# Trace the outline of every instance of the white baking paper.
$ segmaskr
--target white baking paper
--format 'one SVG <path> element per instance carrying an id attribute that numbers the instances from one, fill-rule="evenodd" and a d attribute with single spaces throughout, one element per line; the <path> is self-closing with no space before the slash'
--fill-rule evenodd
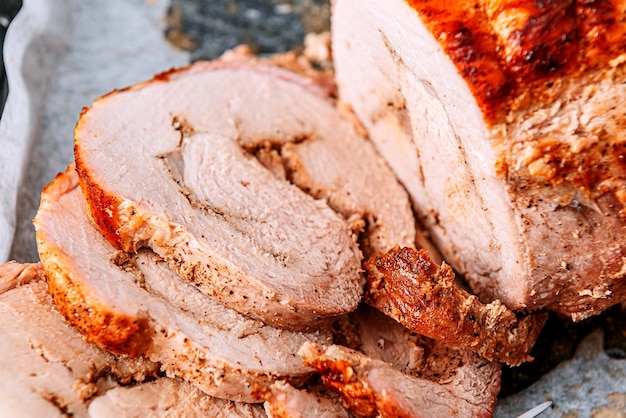
<path id="1" fill-rule="evenodd" d="M 0 125 L 0 262 L 6 261 L 9 255 L 19 209 L 16 205 L 18 192 L 29 159 L 30 149 L 39 130 L 41 113 L 48 81 L 58 57 L 66 47 L 68 40 L 67 28 L 68 24 L 66 11 L 61 0 L 27 0 L 9 28 L 4 41 L 4 59 L 9 87 L 9 93 Z"/>
<path id="2" fill-rule="evenodd" d="M 9 55 L 6 66 L 10 67 L 8 112 L 2 121 L 4 130 L 0 130 L 3 157 L 0 188 L 2 199 L 2 224 L 0 231 L 0 262 L 9 258 L 22 262 L 38 261 L 32 219 L 37 210 L 41 188 L 73 160 L 73 129 L 83 107 L 89 106 L 94 99 L 114 89 L 120 88 L 151 78 L 154 74 L 189 63 L 188 53 L 177 50 L 163 38 L 168 0 L 25 0 L 23 8 L 9 28 L 6 41 L 8 50 L 22 50 L 26 56 L 32 56 L 30 61 Z M 27 77 L 38 79 L 38 84 L 29 88 L 19 79 Z M 33 39 L 28 45 L 23 45 L 26 38 Z"/>

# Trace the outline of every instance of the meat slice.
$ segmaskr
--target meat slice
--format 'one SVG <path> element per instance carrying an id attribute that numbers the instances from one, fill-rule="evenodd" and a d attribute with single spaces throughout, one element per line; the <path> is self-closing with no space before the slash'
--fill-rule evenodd
<path id="1" fill-rule="evenodd" d="M 349 418 L 354 416 L 342 404 L 336 392 L 331 392 L 323 386 L 319 387 L 309 387 L 305 389 L 298 389 L 284 382 L 276 382 L 264 396 L 266 400 L 264 404 L 265 410 L 270 418 Z"/>
<path id="2" fill-rule="evenodd" d="M 304 345 L 299 354 L 304 358 L 305 364 L 315 368 L 321 375 L 324 384 L 339 391 L 344 401 L 358 417 L 445 417 L 450 416 L 491 417 L 494 404 L 487 404 L 478 399 L 473 398 L 471 387 L 466 388 L 438 384 L 430 380 L 419 378 L 403 373 L 388 363 L 370 358 L 361 353 L 339 345 L 323 346 L 310 342 Z"/>
<path id="3" fill-rule="evenodd" d="M 349 220 L 361 220 L 365 222 L 363 235 L 360 241 L 362 252 L 366 257 L 389 250 L 395 245 L 416 246 L 416 226 L 407 193 L 397 181 L 391 171 L 369 142 L 359 136 L 336 116 L 335 121 L 327 123 L 318 133 L 316 137 L 306 141 L 285 144 L 281 149 L 281 155 L 288 178 L 296 185 L 317 199 L 325 199 L 329 206 Z"/>
<path id="4" fill-rule="evenodd" d="M 0 265 L 0 294 L 19 286 L 29 283 L 34 279 L 40 280 L 45 274 L 40 263 L 31 263 L 23 264 L 12 261 Z"/>
<path id="5" fill-rule="evenodd" d="M 445 2 L 404 0 L 376 1 L 337 0 L 333 8 L 333 52 L 340 99 L 353 108 L 379 150 L 410 193 L 421 223 L 428 229 L 446 260 L 467 278 L 473 290 L 487 300 L 499 299 L 513 310 L 534 310 L 545 307 L 579 320 L 626 299 L 626 143 L 622 134 L 625 119 L 626 87 L 626 26 L 622 2 L 611 0 L 602 3 L 581 1 L 524 2 Z"/>
<path id="6" fill-rule="evenodd" d="M 452 347 L 440 341 L 430 339 L 409 330 L 381 312 L 367 305 L 363 304 L 353 313 L 339 321 L 336 332 L 335 343 L 345 344 L 371 358 L 385 362 L 407 375 L 431 381 L 465 398 L 472 398 L 474 403 L 479 404 L 492 411 L 495 409 L 501 381 L 501 364 L 489 361 L 469 350 Z"/>
<path id="7" fill-rule="evenodd" d="M 153 80 L 104 96 L 83 112 L 75 130 L 75 154 L 77 169 L 92 219 L 107 239 L 120 249 L 133 252 L 144 245 L 153 249 L 190 283 L 233 309 L 276 326 L 305 330 L 330 325 L 334 317 L 355 309 L 361 296 L 360 265 L 362 257 L 352 228 L 362 216 L 377 228 L 378 241 L 385 249 L 394 244 L 414 245 L 415 227 L 406 193 L 367 141 L 357 136 L 351 124 L 340 117 L 325 89 L 314 80 L 268 64 L 244 60 L 235 56 L 228 61 L 206 62 L 156 76 Z M 288 173 L 295 185 L 275 174 Z M 297 187 L 314 192 L 312 198 Z M 353 192 L 360 197 L 346 197 Z"/>
<path id="8" fill-rule="evenodd" d="M 15 263 L 0 265 L 0 318 L 2 325 L 0 344 L 0 401 L 2 417 L 87 417 L 87 405 L 89 400 L 118 382 L 129 383 L 143 380 L 147 376 L 154 376 L 158 371 L 158 365 L 142 357 L 134 358 L 113 355 L 86 342 L 82 337 L 58 312 L 52 302 L 41 266 L 37 264 L 26 265 Z M 19 269 L 22 278 L 29 277 L 18 284 L 14 279 Z"/>
<path id="9" fill-rule="evenodd" d="M 119 386 L 109 390 L 104 394 L 93 399 L 89 404 L 88 411 L 90 418 L 130 418 L 139 417 L 146 418 L 178 417 L 245 418 L 263 418 L 267 417 L 261 404 L 248 404 L 211 397 L 189 384 L 175 379 L 165 378 L 160 378 L 150 382 L 128 387 Z"/>
<path id="10" fill-rule="evenodd" d="M 474 397 L 481 400 L 485 405 L 490 404 L 495 407 L 496 399 L 500 389 L 501 364 L 489 361 L 470 350 L 453 347 L 444 343 L 413 332 L 379 311 L 363 304 L 351 317 L 356 326 L 359 342 L 359 350 L 369 357 L 387 362 L 405 373 L 453 386 L 459 386 L 467 390 L 471 389 Z"/>
<path id="11" fill-rule="evenodd" d="M 427 253 L 423 250 L 397 247 L 385 254 L 373 257 L 365 263 L 368 287 L 364 298 L 366 302 L 393 318 L 412 331 L 444 342 L 453 346 L 471 350 L 490 360 L 504 362 L 511 365 L 518 365 L 533 358 L 528 355 L 535 342 L 547 317 L 544 312 L 519 318 L 498 301 L 484 305 L 475 295 L 471 295 L 454 283 L 454 274 L 451 268 L 445 264 L 438 266 L 431 261 Z"/>
<path id="12" fill-rule="evenodd" d="M 49 279 L 50 291 L 61 313 L 93 342 L 106 349 L 131 355 L 143 354 L 161 365 L 166 374 L 188 380 L 208 394 L 237 401 L 257 401 L 253 394 L 255 387 L 264 388 L 279 378 L 299 382 L 312 371 L 303 365 L 295 354 L 305 341 L 313 340 L 321 343 L 330 341 L 329 331 L 319 331 L 306 333 L 277 329 L 243 316 L 208 297 L 180 278 L 153 254 L 143 251 L 135 257 L 115 250 L 88 220 L 86 206 L 78 185 L 77 175 L 71 167 L 44 189 L 39 211 L 34 221 L 41 260 Z"/>

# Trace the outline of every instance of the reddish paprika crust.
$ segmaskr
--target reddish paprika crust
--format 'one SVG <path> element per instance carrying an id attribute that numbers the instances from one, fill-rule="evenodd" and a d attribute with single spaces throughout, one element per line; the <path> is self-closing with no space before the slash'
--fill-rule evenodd
<path id="1" fill-rule="evenodd" d="M 364 263 L 368 282 L 365 295 L 365 302 L 385 313 L 412 331 L 446 343 L 452 346 L 474 351 L 489 360 L 503 362 L 512 365 L 518 365 L 533 358 L 529 354 L 547 317 L 543 313 L 519 318 L 512 312 L 498 302 L 486 305 L 480 302 L 477 297 L 466 292 L 453 282 L 454 274 L 451 268 L 444 264 L 440 267 L 433 263 L 427 253 L 423 250 L 396 247 L 385 254 L 373 257 Z"/>
<path id="2" fill-rule="evenodd" d="M 84 167 L 81 159 L 79 145 L 74 145 L 76 170 L 78 174 L 80 186 L 87 203 L 88 212 L 94 224 L 103 235 L 112 245 L 118 249 L 122 249 L 122 243 L 119 234 L 119 229 L 121 225 L 117 211 L 118 206 L 122 202 L 117 197 L 106 193 L 97 183 L 92 180 L 88 170 Z M 81 119 L 87 113 L 88 109 L 84 109 L 81 115 Z"/>
<path id="3" fill-rule="evenodd" d="M 626 143 L 623 134 L 626 123 L 626 9 L 614 0 L 585 1 L 573 0 L 503 0 L 447 3 L 430 0 L 375 0 L 361 4 L 354 0 L 338 0 L 334 7 L 333 52 L 340 98 L 351 106 L 368 130 L 372 139 L 411 195 L 419 217 L 448 262 L 465 276 L 473 291 L 484 300 L 499 299 L 512 310 L 528 312 L 546 308 L 580 321 L 626 299 L 626 267 Z M 355 48 L 356 39 L 368 44 L 368 48 Z"/>
<path id="4" fill-rule="evenodd" d="M 138 319 L 119 314 L 91 301 L 89 296 L 81 286 L 73 282 L 60 271 L 55 270 L 52 265 L 45 269 L 48 279 L 49 290 L 55 304 L 62 315 L 85 335 L 88 341 L 95 344 L 104 349 L 119 354 L 126 354 L 134 357 L 140 355 L 144 352 L 145 344 L 140 336 L 142 324 Z"/>
<path id="5" fill-rule="evenodd" d="M 49 244 L 52 240 L 47 239 L 44 229 L 38 227 L 41 217 L 45 216 L 56 196 L 66 192 L 75 186 L 73 177 L 66 174 L 75 168 L 71 165 L 66 172 L 58 174 L 54 180 L 43 189 L 40 210 L 34 221 L 37 231 L 38 248 L 44 269 L 48 278 L 49 291 L 55 303 L 62 315 L 85 335 L 89 341 L 107 350 L 117 353 L 137 356 L 144 352 L 148 340 L 143 336 L 148 333 L 147 322 L 140 317 L 133 317 L 123 314 L 103 305 L 93 298 L 80 282 L 73 280 L 71 276 L 63 266 L 73 265 L 73 261 L 59 248 Z"/>
<path id="6" fill-rule="evenodd" d="M 418 12 L 423 21 L 452 60 L 468 84 L 487 120 L 493 122 L 502 117 L 511 106 L 521 106 L 513 100 L 529 90 L 552 88 L 550 81 L 557 77 L 574 77 L 586 71 L 601 68 L 608 62 L 622 54 L 626 39 L 625 10 L 618 10 L 618 2 L 614 0 L 583 1 L 579 0 L 554 0 L 540 3 L 532 0 L 505 0 L 489 2 L 479 2 L 461 1 L 449 3 L 432 0 L 406 0 L 408 4 Z"/>
<path id="7" fill-rule="evenodd" d="M 454 381 L 441 384 L 405 374 L 389 364 L 369 357 L 359 352 L 339 345 L 323 346 L 312 343 L 305 343 L 298 354 L 304 359 L 305 365 L 312 367 L 320 373 L 323 384 L 338 391 L 344 404 L 358 417 L 435 417 L 452 416 L 475 417 L 492 417 L 496 402 L 495 396 L 488 400 L 478 400 L 469 393 L 474 391 L 479 382 L 467 382 L 466 387 L 459 387 L 459 381 Z"/>

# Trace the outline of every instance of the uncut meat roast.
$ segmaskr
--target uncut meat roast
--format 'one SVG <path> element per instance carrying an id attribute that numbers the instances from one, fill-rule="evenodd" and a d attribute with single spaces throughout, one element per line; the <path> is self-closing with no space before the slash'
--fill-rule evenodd
<path id="1" fill-rule="evenodd" d="M 624 6 L 619 2 L 552 1 L 548 2 L 445 2 L 407 0 L 373 1 L 337 0 L 333 9 L 333 50 L 340 99 L 350 105 L 411 196 L 421 222 L 428 228 L 445 259 L 467 278 L 473 290 L 486 300 L 498 299 L 514 310 L 550 309 L 579 320 L 626 299 L 626 141 L 622 135 L 626 120 L 626 30 Z"/>

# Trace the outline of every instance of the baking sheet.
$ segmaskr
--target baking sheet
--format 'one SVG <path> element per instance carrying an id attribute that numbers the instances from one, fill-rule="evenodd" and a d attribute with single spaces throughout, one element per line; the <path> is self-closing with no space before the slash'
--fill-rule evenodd
<path id="1" fill-rule="evenodd" d="M 164 17 L 169 3 L 165 0 L 24 0 L 24 6 L 7 33 L 5 55 L 10 90 L 4 114 L 0 122 L 0 228 L 0 261 L 15 259 L 22 262 L 37 261 L 37 253 L 31 220 L 35 213 L 41 188 L 73 159 L 72 146 L 73 128 L 83 106 L 89 105 L 93 99 L 112 90 L 150 78 L 156 73 L 189 63 L 189 53 L 175 49 L 163 39 Z M 541 417 L 557 417 L 626 416 L 626 361 L 609 358 L 602 349 L 602 336 L 596 333 L 589 336 L 579 348 L 575 358 L 563 364 L 526 390 L 502 400 L 496 411 L 496 417 L 513 417 L 548 399 L 555 404 Z"/>

